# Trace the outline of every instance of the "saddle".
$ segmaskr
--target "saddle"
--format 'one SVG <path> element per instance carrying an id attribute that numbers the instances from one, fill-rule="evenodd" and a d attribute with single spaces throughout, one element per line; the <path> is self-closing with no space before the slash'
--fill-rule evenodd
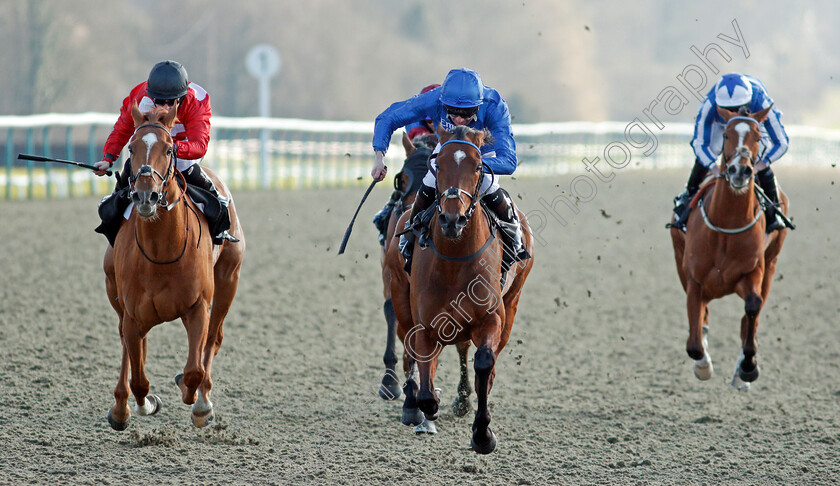
<path id="1" fill-rule="evenodd" d="M 116 190 L 101 201 L 97 210 L 102 222 L 93 231 L 104 235 L 112 247 L 124 219 L 124 213 L 131 203 L 129 196 L 130 188 L 126 186 Z M 208 191 L 191 185 L 187 185 L 185 193 L 203 213 L 209 223 L 211 236 L 220 234 L 230 229 L 230 222 L 228 209 L 221 204 L 218 198 Z M 218 245 L 222 243 L 214 238 L 214 244 Z M 182 181 L 178 179 L 178 183 L 183 191 Z"/>

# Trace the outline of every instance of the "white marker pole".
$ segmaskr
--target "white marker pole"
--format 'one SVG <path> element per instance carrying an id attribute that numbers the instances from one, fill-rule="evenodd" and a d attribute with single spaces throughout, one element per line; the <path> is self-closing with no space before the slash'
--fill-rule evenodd
<path id="1" fill-rule="evenodd" d="M 281 61 L 280 55 L 274 47 L 266 44 L 261 44 L 253 47 L 249 52 L 246 58 L 246 66 L 250 73 L 259 81 L 259 117 L 270 118 L 270 79 L 279 72 Z M 268 146 L 269 135 L 268 129 L 262 128 L 260 136 L 260 187 L 269 189 L 271 181 L 271 173 L 269 161 Z"/>

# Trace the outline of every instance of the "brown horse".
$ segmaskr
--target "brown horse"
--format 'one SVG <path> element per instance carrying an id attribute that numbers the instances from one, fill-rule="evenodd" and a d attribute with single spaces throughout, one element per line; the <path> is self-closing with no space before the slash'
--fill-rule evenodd
<path id="1" fill-rule="evenodd" d="M 402 171 L 396 175 L 395 188 L 402 194 L 389 219 L 386 239 L 382 254 L 382 271 L 384 303 L 384 312 L 387 324 L 387 333 L 386 350 L 383 358 L 386 368 L 379 391 L 380 397 L 385 400 L 394 400 L 400 397 L 401 389 L 396 371 L 397 356 L 396 351 L 396 338 L 403 342 L 407 330 L 398 327 L 391 295 L 392 278 L 401 279 L 400 285 L 408 285 L 408 276 L 404 269 L 405 262 L 398 248 L 399 237 L 395 237 L 398 229 L 404 227 L 404 221 L 398 226 L 399 217 L 411 208 L 423 177 L 427 169 L 427 161 L 438 141 L 437 134 L 432 133 L 416 137 L 412 140 L 404 133 L 402 141 L 407 156 Z M 407 380 L 405 384 L 406 393 L 401 420 L 404 425 L 416 426 L 415 432 L 436 433 L 436 428 L 433 422 L 427 421 L 417 405 L 416 396 L 418 388 L 416 380 L 410 374 L 412 360 L 404 345 L 403 360 L 403 368 Z M 469 397 L 472 392 L 467 369 L 469 341 L 457 345 L 460 364 L 460 379 L 456 395 L 451 405 L 453 413 L 460 417 L 466 415 L 470 409 Z M 392 272 L 397 276 L 392 277 Z"/>
<path id="2" fill-rule="evenodd" d="M 123 348 L 119 380 L 114 390 L 115 404 L 108 413 L 108 421 L 115 430 L 127 429 L 131 411 L 127 403 L 129 386 L 136 402 L 135 413 L 148 416 L 157 412 L 161 404 L 160 398 L 154 395 L 148 401 L 149 383 L 144 371 L 147 352 L 147 333 L 158 324 L 180 318 L 187 331 L 189 346 L 186 367 L 176 378 L 184 403 L 192 405 L 192 422 L 201 428 L 213 420 L 213 406 L 210 400 L 212 362 L 222 342 L 222 325 L 236 292 L 245 245 L 244 235 L 231 200 L 229 208 L 231 224 L 230 232 L 240 239 L 240 243 L 216 246 L 212 244 L 207 220 L 177 182 L 181 173 L 176 171 L 172 134 L 176 111 L 158 108 L 144 115 L 134 105 L 132 112 L 136 129 L 128 144 L 132 162 L 130 194 L 134 205 L 130 218 L 122 224 L 113 247 L 108 246 L 104 259 L 107 295 L 110 303 L 119 316 L 119 331 Z M 230 191 L 211 171 L 204 168 L 221 192 L 229 197 Z"/>
<path id="3" fill-rule="evenodd" d="M 467 127 L 456 127 L 454 134 L 439 130 L 441 148 L 437 158 L 437 201 L 434 207 L 439 216 L 431 223 L 428 249 L 416 242 L 411 276 L 396 272 L 393 265 L 400 263 L 391 256 L 396 249 L 390 248 L 388 261 L 392 268 L 392 298 L 403 341 L 411 360 L 410 383 L 419 374 L 419 389 L 416 396 L 418 406 L 428 420 L 436 420 L 440 400 L 434 391 L 434 379 L 438 357 L 443 347 L 449 344 L 460 344 L 465 350 L 470 341 L 478 347 L 474 357 L 475 387 L 478 400 L 472 435 L 471 446 L 477 453 L 488 454 L 496 448 L 496 437 L 489 427 L 488 397 L 495 375 L 495 362 L 508 341 L 522 288 L 533 264 L 533 258 L 511 267 L 502 289 L 500 277 L 503 246 L 497 234 L 493 232 L 479 200 L 483 167 L 480 150 L 487 132 L 473 130 Z M 523 214 L 519 213 L 522 222 L 526 249 L 533 255 L 533 246 L 529 228 Z"/>
<path id="4" fill-rule="evenodd" d="M 687 310 L 689 322 L 689 335 L 686 347 L 688 355 L 695 360 L 694 374 L 703 381 L 711 378 L 713 371 L 712 361 L 707 351 L 708 302 L 735 293 L 745 301 L 745 313 L 741 322 L 742 351 L 737 361 L 731 386 L 748 391 L 750 383 L 759 377 L 759 369 L 756 358 L 757 347 L 756 336 L 759 312 L 767 300 L 780 251 L 787 233 L 785 228 L 765 236 L 765 217 L 754 189 L 755 166 L 761 138 L 759 125 L 767 116 L 769 108 L 747 116 L 738 116 L 719 107 L 718 112 L 726 122 L 720 175 L 700 190 L 691 203 L 694 210 L 690 213 L 685 234 L 676 228 L 670 229 L 679 277 L 687 296 Z M 787 215 L 789 204 L 788 197 L 779 189 L 780 209 Z"/>

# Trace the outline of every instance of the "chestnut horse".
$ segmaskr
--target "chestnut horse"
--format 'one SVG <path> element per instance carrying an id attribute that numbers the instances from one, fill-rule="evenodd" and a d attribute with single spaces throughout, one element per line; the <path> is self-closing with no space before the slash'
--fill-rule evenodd
<path id="1" fill-rule="evenodd" d="M 212 362 L 222 342 L 222 324 L 236 293 L 245 245 L 244 235 L 231 200 L 229 207 L 232 233 L 241 241 L 213 246 L 207 220 L 177 182 L 184 177 L 176 169 L 172 134 L 176 111 L 158 107 L 144 115 L 135 104 L 132 110 L 135 131 L 128 144 L 132 163 L 130 194 L 134 205 L 129 219 L 122 224 L 113 247 L 108 246 L 104 259 L 107 295 L 110 303 L 119 316 L 119 329 L 122 345 L 122 359 L 118 383 L 114 390 L 115 404 L 108 413 L 109 424 L 117 431 L 127 428 L 130 418 L 130 410 L 127 402 L 129 386 L 135 399 L 135 412 L 139 415 L 155 414 L 161 405 L 160 398 L 154 395 L 148 401 L 149 383 L 144 371 L 147 354 L 147 333 L 158 324 L 180 318 L 187 331 L 189 346 L 187 361 L 183 373 L 176 376 L 176 383 L 181 389 L 183 402 L 192 405 L 192 422 L 200 428 L 212 421 L 214 414 L 210 399 Z M 214 173 L 204 168 L 222 194 L 229 197 L 230 191 Z"/>
<path id="2" fill-rule="evenodd" d="M 400 397 L 401 393 L 400 381 L 396 372 L 397 355 L 396 350 L 396 340 L 404 341 L 406 329 L 398 328 L 391 295 L 392 271 L 402 280 L 402 285 L 407 285 L 408 276 L 404 269 L 405 262 L 398 249 L 397 224 L 399 217 L 405 212 L 410 210 L 415 199 L 423 176 L 427 170 L 428 160 L 438 141 L 437 134 L 431 133 L 410 139 L 407 134 L 403 134 L 402 142 L 406 153 L 406 158 L 402 171 L 395 177 L 395 188 L 402 193 L 388 221 L 387 237 L 383 249 L 381 262 L 382 266 L 383 294 L 385 299 L 384 310 L 387 326 L 386 350 L 383 358 L 386 368 L 379 391 L 380 397 L 385 400 L 394 400 Z M 433 422 L 427 421 L 417 406 L 416 398 L 417 386 L 416 381 L 410 379 L 411 359 L 404 346 L 403 359 L 403 368 L 407 380 L 404 386 L 408 388 L 401 418 L 403 425 L 416 426 L 415 432 L 436 433 L 436 428 Z M 460 379 L 456 395 L 451 405 L 454 415 L 461 417 L 469 413 L 471 388 L 467 368 L 469 341 L 457 345 L 460 364 Z M 388 258 L 393 259 L 393 264 L 389 264 Z"/>
<path id="3" fill-rule="evenodd" d="M 766 223 L 761 206 L 754 189 L 755 166 L 760 147 L 760 124 L 767 116 L 769 108 L 747 116 L 738 116 L 719 107 L 718 112 L 726 122 L 720 175 L 701 189 L 693 200 L 685 234 L 676 228 L 670 228 L 679 278 L 687 295 L 687 310 L 689 322 L 689 335 L 686 347 L 688 355 L 695 360 L 694 374 L 701 380 L 709 380 L 713 372 L 712 362 L 707 350 L 708 305 L 711 300 L 735 293 L 745 301 L 745 314 L 741 321 L 742 350 L 737 360 L 731 385 L 740 390 L 748 390 L 750 383 L 759 377 L 759 367 L 756 359 L 757 345 L 756 336 L 759 312 L 767 301 L 779 254 L 787 233 L 787 228 L 765 235 Z M 779 189 L 780 209 L 787 215 L 789 204 L 787 196 Z"/>
<path id="4" fill-rule="evenodd" d="M 503 245 L 498 235 L 492 231 L 483 207 L 479 202 L 480 184 L 484 168 L 479 151 L 487 132 L 473 130 L 467 127 L 456 127 L 454 134 L 439 129 L 441 148 L 437 156 L 437 200 L 434 207 L 439 216 L 430 224 L 429 245 L 426 249 L 416 241 L 411 276 L 396 271 L 395 265 L 400 265 L 401 259 L 392 258 L 397 249 L 393 247 L 388 249 L 388 262 L 392 270 L 392 295 L 395 312 L 410 362 L 410 374 L 406 389 L 406 401 L 415 400 L 427 420 L 436 420 L 440 398 L 435 394 L 434 379 L 438 357 L 443 347 L 449 344 L 459 344 L 465 350 L 471 341 L 478 347 L 474 357 L 475 387 L 478 400 L 470 448 L 481 454 L 488 454 L 496 448 L 496 438 L 489 426 L 488 396 L 493 384 L 496 360 L 508 341 L 522 288 L 533 264 L 533 258 L 512 266 L 501 288 L 500 277 Z M 520 212 L 526 248 L 533 255 L 533 246 L 528 223 Z M 408 395 L 415 381 L 419 371 L 419 389 L 414 398 Z M 408 216 L 404 214 L 398 223 L 403 225 Z"/>

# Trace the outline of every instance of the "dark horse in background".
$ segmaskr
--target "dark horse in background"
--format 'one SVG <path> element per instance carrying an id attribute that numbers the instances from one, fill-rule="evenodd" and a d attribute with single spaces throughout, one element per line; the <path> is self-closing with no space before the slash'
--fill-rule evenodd
<path id="1" fill-rule="evenodd" d="M 720 175 L 701 189 L 692 202 L 685 234 L 677 228 L 670 229 L 680 281 L 687 295 L 687 311 L 689 323 L 689 335 L 686 346 L 688 355 L 695 360 L 694 374 L 701 380 L 709 380 L 713 372 L 712 362 L 707 350 L 707 338 L 710 301 L 735 293 L 745 301 L 745 314 L 741 321 L 742 352 L 737 360 L 731 385 L 740 390 L 748 390 L 751 382 L 759 377 L 759 367 L 756 360 L 759 313 L 767 301 L 778 258 L 788 230 L 782 229 L 765 235 L 766 220 L 755 187 L 755 167 L 761 136 L 759 125 L 766 118 L 769 108 L 747 116 L 739 116 L 719 108 L 718 112 L 726 122 Z M 780 210 L 787 215 L 789 207 L 788 197 L 779 189 Z"/>
<path id="2" fill-rule="evenodd" d="M 465 354 L 471 341 L 477 348 L 474 359 L 475 387 L 478 400 L 471 443 L 472 449 L 481 454 L 491 453 L 496 447 L 496 437 L 489 427 L 490 418 L 488 399 L 495 375 L 495 363 L 509 339 L 522 287 L 533 265 L 533 258 L 512 266 L 502 280 L 502 241 L 480 202 L 480 184 L 484 170 L 479 149 L 488 133 L 458 126 L 453 133 L 438 130 L 441 148 L 437 156 L 436 203 L 431 206 L 433 216 L 430 223 L 427 248 L 421 246 L 422 237 L 416 240 L 411 276 L 402 271 L 404 262 L 395 243 L 387 248 L 386 263 L 391 269 L 391 292 L 400 335 L 403 340 L 409 367 L 403 415 L 404 420 L 412 405 L 416 406 L 427 420 L 434 421 L 438 417 L 439 399 L 433 384 L 438 358 L 445 345 L 456 344 L 462 353 L 462 383 L 465 378 L 466 363 Z M 526 249 L 533 255 L 533 245 L 528 223 L 520 211 Z M 402 214 L 397 227 L 403 227 L 409 214 Z"/>
<path id="3" fill-rule="evenodd" d="M 176 384 L 180 387 L 183 402 L 192 406 L 192 421 L 195 426 L 202 427 L 213 421 L 211 366 L 223 339 L 223 322 L 236 293 L 245 246 L 244 236 L 232 199 L 229 204 L 231 231 L 241 242 L 213 245 L 207 219 L 187 195 L 183 176 L 176 170 L 172 134 L 176 111 L 158 108 L 143 115 L 135 105 L 132 110 L 136 130 L 128 143 L 131 158 L 130 194 L 134 205 L 128 220 L 122 222 L 113 247 L 107 247 L 103 263 L 109 302 L 118 315 L 122 352 L 122 359 L 118 382 L 114 391 L 115 403 L 108 414 L 108 422 L 116 430 L 126 429 L 131 418 L 128 403 L 129 387 L 135 399 L 135 413 L 146 416 L 156 413 L 161 405 L 160 397 L 149 395 L 149 383 L 144 370 L 147 354 L 147 334 L 156 325 L 180 318 L 188 334 L 188 357 L 183 373 L 176 376 Z M 211 170 L 204 168 L 223 196 L 231 197 L 229 189 Z"/>

